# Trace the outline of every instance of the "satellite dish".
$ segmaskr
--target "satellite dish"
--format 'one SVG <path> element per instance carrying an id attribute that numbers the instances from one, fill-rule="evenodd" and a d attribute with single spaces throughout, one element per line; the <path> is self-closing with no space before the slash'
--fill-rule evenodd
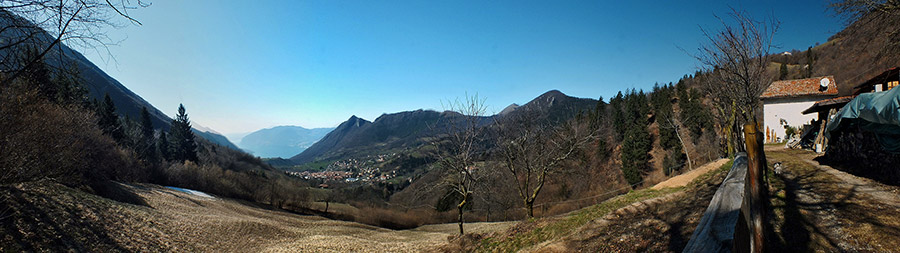
<path id="1" fill-rule="evenodd" d="M 827 89 L 828 85 L 830 84 L 830 80 L 827 78 L 822 78 L 820 81 L 820 87 L 823 89 Z"/>

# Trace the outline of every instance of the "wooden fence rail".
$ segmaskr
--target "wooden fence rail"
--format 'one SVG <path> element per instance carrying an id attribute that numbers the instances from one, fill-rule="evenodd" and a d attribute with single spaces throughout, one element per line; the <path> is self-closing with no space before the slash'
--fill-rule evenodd
<path id="1" fill-rule="evenodd" d="M 738 153 L 735 157 L 731 168 L 726 177 L 715 193 L 709 205 L 684 250 L 684 252 L 730 252 L 734 246 L 735 226 L 739 219 L 741 206 L 744 194 L 748 163 L 747 155 L 744 153 Z"/>
<path id="2" fill-rule="evenodd" d="M 736 154 L 732 168 L 716 192 L 701 220 L 683 252 L 766 252 L 767 211 L 769 207 L 768 198 L 768 188 L 766 178 L 766 161 L 763 146 L 764 135 L 759 131 L 758 123 L 753 122 L 744 126 L 744 136 L 747 152 Z"/>

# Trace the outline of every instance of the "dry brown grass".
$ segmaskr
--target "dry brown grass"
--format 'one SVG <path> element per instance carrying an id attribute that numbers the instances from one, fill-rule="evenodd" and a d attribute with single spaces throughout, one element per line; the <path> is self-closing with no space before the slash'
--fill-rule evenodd
<path id="1" fill-rule="evenodd" d="M 126 204 L 99 197 L 49 181 L 4 186 L 0 191 L 0 201 L 3 205 L 13 207 L 8 217 L 0 220 L 0 251 L 61 251 L 66 250 L 107 252 L 112 251 L 164 251 L 247 252 L 270 251 L 293 252 L 345 252 L 349 251 L 372 252 L 394 252 L 429 251 L 446 242 L 449 235 L 455 234 L 455 224 L 432 225 L 410 230 L 392 230 L 351 222 L 331 220 L 317 216 L 307 216 L 269 209 L 246 202 L 220 198 L 211 199 L 188 194 L 154 185 L 122 185 L 125 189 L 138 195 L 146 202 L 146 206 Z M 467 229 L 486 231 L 502 227 L 494 225 L 467 224 Z M 374 215 L 385 214 L 366 209 Z"/>
<path id="2" fill-rule="evenodd" d="M 571 252 L 576 251 L 595 252 L 680 251 L 685 245 L 718 186 L 722 181 L 731 164 L 727 164 L 699 177 L 692 183 L 685 187 L 654 190 L 648 188 L 634 191 L 611 199 L 599 204 L 563 215 L 520 222 L 503 233 L 488 234 L 481 237 L 469 235 L 468 240 L 477 240 L 478 243 L 468 243 L 464 240 L 457 240 L 453 248 L 449 247 L 445 250 L 508 252 L 518 251 L 551 252 Z"/>

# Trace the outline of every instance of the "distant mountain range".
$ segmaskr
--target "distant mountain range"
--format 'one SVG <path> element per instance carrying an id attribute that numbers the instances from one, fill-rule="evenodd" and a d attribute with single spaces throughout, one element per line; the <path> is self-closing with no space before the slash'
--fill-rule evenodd
<path id="1" fill-rule="evenodd" d="M 383 114 L 372 122 L 353 116 L 304 151 L 288 159 L 277 159 L 269 160 L 270 164 L 278 166 L 297 165 L 317 161 L 324 161 L 341 159 L 400 150 L 416 149 L 427 143 L 428 138 L 437 136 L 451 117 L 466 117 L 457 113 L 451 112 L 439 112 L 421 109 L 414 111 L 408 111 L 390 114 Z M 495 119 L 517 114 L 525 109 L 538 111 L 532 120 L 542 120 L 557 121 L 570 119 L 580 112 L 591 110 L 596 106 L 598 100 L 570 97 L 557 90 L 552 90 L 541 95 L 522 106 L 514 104 L 507 107 L 497 115 L 487 116 L 480 119 L 483 125 L 492 124 Z"/>
<path id="2" fill-rule="evenodd" d="M 246 151 L 252 154 L 260 157 L 271 158 L 275 157 L 286 158 L 294 156 L 302 152 L 324 137 L 335 128 L 319 128 L 309 129 L 298 126 L 277 126 L 271 128 L 263 129 L 253 132 L 243 137 L 239 142 L 239 146 Z"/>

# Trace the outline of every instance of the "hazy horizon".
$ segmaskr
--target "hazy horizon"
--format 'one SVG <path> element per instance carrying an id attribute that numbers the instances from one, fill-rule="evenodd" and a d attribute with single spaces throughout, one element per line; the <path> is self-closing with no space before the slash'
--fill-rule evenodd
<path id="1" fill-rule="evenodd" d="M 440 3 L 404 2 L 285 2 L 251 5 L 229 2 L 193 1 L 185 2 L 158 2 L 130 13 L 144 24 L 108 31 L 111 37 L 125 40 L 109 49 L 116 59 L 110 62 L 105 52 L 87 51 L 86 56 L 123 84 L 171 117 L 179 103 L 184 103 L 192 121 L 229 136 L 281 125 L 293 125 L 308 128 L 334 127 L 353 115 L 372 121 L 381 114 L 420 109 L 442 110 L 440 102 L 476 93 L 485 98 L 494 113 L 513 103 L 524 103 L 553 88 L 574 97 L 607 98 L 624 89 L 650 89 L 654 83 L 676 82 L 681 76 L 697 71 L 697 62 L 690 55 L 704 39 L 700 27 L 717 30 L 720 26 L 713 14 L 726 15 L 732 7 L 746 10 L 756 18 L 779 17 L 782 24 L 774 42 L 781 47 L 772 52 L 805 49 L 825 40 L 843 27 L 840 21 L 826 13 L 825 3 L 810 1 L 706 1 L 650 3 L 638 2 L 615 3 L 467 2 Z"/>

